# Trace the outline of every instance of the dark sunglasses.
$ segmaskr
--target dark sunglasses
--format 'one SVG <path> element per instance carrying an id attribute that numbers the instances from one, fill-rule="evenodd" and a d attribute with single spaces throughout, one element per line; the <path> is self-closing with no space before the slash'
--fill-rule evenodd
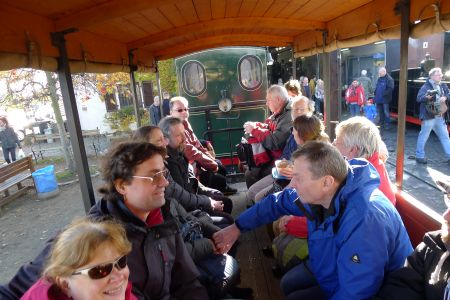
<path id="1" fill-rule="evenodd" d="M 119 271 L 127 266 L 127 257 L 126 255 L 117 259 L 116 261 L 104 264 L 102 264 L 89 268 L 80 270 L 73 273 L 71 274 L 74 275 L 88 275 L 90 279 L 91 279 L 95 280 L 104 278 L 109 275 L 112 271 L 115 266 Z"/>
<path id="2" fill-rule="evenodd" d="M 185 108 L 183 109 L 182 108 L 174 110 L 179 113 L 183 112 L 184 111 L 188 112 L 189 110 L 189 108 Z"/>

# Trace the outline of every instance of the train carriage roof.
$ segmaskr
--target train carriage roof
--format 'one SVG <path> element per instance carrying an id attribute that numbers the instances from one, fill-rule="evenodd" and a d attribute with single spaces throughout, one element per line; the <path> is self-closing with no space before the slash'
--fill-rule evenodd
<path id="1" fill-rule="evenodd" d="M 142 69 L 155 69 L 155 61 L 174 57 L 209 48 L 237 45 L 262 46 L 292 46 L 296 56 L 304 56 L 345 47 L 360 45 L 400 36 L 400 16 L 396 14 L 396 1 L 392 0 L 184 0 L 50 0 L 43 1 L 31 0 L 0 0 L 0 70 L 22 67 L 30 67 L 47 70 L 56 70 L 58 51 L 52 44 L 50 33 L 66 31 L 67 48 L 72 72 L 103 72 L 128 71 L 130 63 L 128 54 L 131 49 L 135 58 L 132 64 Z M 450 0 L 440 1 L 423 0 L 410 2 L 412 31 L 412 37 L 448 30 L 450 26 Z M 324 45 L 322 32 L 326 32 Z M 416 20 L 421 20 L 420 24 L 414 24 Z"/>

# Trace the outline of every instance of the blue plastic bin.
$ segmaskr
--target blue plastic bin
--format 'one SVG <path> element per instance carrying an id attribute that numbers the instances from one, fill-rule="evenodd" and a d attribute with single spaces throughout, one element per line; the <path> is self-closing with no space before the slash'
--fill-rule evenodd
<path id="1" fill-rule="evenodd" d="M 38 195 L 39 196 L 43 196 L 48 194 L 49 193 L 53 193 L 58 191 L 58 186 L 56 178 L 54 171 L 54 165 L 49 165 L 49 166 L 39 169 L 32 173 L 32 177 L 33 177 Z"/>

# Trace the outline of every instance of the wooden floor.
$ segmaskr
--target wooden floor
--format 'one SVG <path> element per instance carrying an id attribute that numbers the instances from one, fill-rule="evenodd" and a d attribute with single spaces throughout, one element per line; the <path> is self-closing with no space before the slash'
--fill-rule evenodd
<path id="1" fill-rule="evenodd" d="M 253 290 L 254 299 L 263 300 L 273 300 L 284 299 L 279 286 L 279 280 L 272 275 L 271 267 L 274 261 L 270 258 L 265 257 L 261 250 L 263 247 L 270 244 L 270 239 L 264 226 L 250 232 L 243 233 L 239 240 L 240 242 L 237 253 L 237 257 L 241 270 L 241 280 L 240 287 L 251 287 Z M 234 218 L 245 210 L 247 205 L 246 194 L 247 189 L 245 183 L 233 183 L 232 186 L 238 189 L 238 193 L 230 197 L 233 201 L 234 206 L 233 211 Z"/>

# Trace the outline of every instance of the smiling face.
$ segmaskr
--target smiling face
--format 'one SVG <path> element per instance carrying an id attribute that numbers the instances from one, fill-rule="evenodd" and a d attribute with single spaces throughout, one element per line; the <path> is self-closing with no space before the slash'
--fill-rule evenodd
<path id="1" fill-rule="evenodd" d="M 116 190 L 123 195 L 125 204 L 132 213 L 142 220 L 145 221 L 149 213 L 154 209 L 162 207 L 165 203 L 164 192 L 168 182 L 164 177 L 158 176 L 153 181 L 143 178 L 131 178 L 129 182 L 119 179 L 114 182 Z M 133 176 L 153 177 L 157 173 L 163 171 L 165 168 L 163 159 L 161 155 L 157 154 L 136 166 Z"/>
<path id="2" fill-rule="evenodd" d="M 109 275 L 100 279 L 92 279 L 87 275 L 73 275 L 60 279 L 63 291 L 74 300 L 121 300 L 125 299 L 125 293 L 128 282 L 129 272 L 128 266 L 120 270 L 115 266 Z M 92 259 L 88 264 L 81 266 L 78 270 L 89 268 L 97 265 L 112 262 L 122 256 L 110 243 L 105 242 L 97 248 Z"/>

